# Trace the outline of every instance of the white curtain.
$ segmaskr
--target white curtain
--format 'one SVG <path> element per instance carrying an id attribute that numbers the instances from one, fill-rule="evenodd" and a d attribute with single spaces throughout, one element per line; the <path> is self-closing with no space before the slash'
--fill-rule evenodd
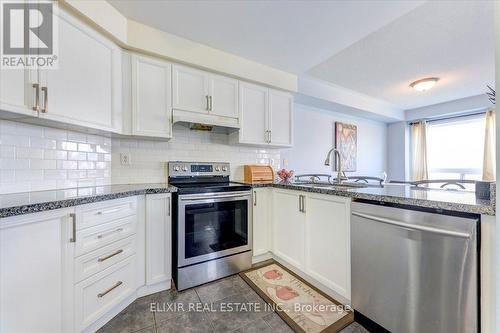
<path id="1" fill-rule="evenodd" d="M 485 130 L 484 152 L 483 163 L 483 172 L 482 179 L 485 181 L 494 181 L 496 177 L 495 176 L 496 165 L 495 156 L 495 111 L 491 110 L 486 113 Z"/>
<path id="2" fill-rule="evenodd" d="M 427 155 L 427 141 L 426 137 L 427 127 L 427 123 L 424 121 L 419 121 L 421 122 L 411 124 L 412 159 L 412 180 L 416 181 L 421 180 L 428 180 Z"/>

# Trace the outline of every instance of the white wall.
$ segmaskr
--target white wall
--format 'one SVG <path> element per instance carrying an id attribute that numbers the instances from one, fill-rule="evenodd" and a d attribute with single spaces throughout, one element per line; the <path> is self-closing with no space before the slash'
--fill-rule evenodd
<path id="1" fill-rule="evenodd" d="M 409 155 L 409 129 L 407 123 L 403 121 L 394 123 L 388 125 L 387 142 L 387 149 L 388 157 L 387 164 L 388 172 L 387 170 L 389 180 L 409 180 L 410 175 L 409 172 L 410 168 L 409 163 L 410 162 Z"/>
<path id="2" fill-rule="evenodd" d="M 429 118 L 443 117 L 478 112 L 489 109 L 493 107 L 486 94 L 482 94 L 449 101 L 432 105 L 430 105 L 414 109 L 405 110 L 405 120 L 408 121 L 419 120 Z M 485 86 L 485 92 L 488 90 Z"/>
<path id="3" fill-rule="evenodd" d="M 357 125 L 358 129 L 357 162 L 357 171 L 349 174 L 354 175 L 381 176 L 383 172 L 387 170 L 387 125 L 382 122 L 353 117 L 343 114 L 316 108 L 295 103 L 294 136 L 294 147 L 290 149 L 285 149 L 281 151 L 282 162 L 288 162 L 288 168 L 295 170 L 296 174 L 311 173 L 333 173 L 333 167 L 324 166 L 324 162 L 327 152 L 334 146 L 334 125 L 336 121 L 351 123 Z"/>

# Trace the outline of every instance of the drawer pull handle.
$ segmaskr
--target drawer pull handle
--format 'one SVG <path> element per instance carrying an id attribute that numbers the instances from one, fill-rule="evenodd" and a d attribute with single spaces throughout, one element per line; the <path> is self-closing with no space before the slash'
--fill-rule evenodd
<path id="1" fill-rule="evenodd" d="M 70 216 L 72 220 L 72 236 L 70 240 L 70 242 L 76 243 L 76 214 L 74 213 L 70 213 Z"/>
<path id="2" fill-rule="evenodd" d="M 104 215 L 116 212 L 120 210 L 120 208 L 116 208 L 114 209 L 113 209 L 102 211 L 97 212 L 98 215 Z"/>
<path id="3" fill-rule="evenodd" d="M 118 281 L 116 284 L 105 291 L 101 293 L 100 293 L 96 296 L 99 298 L 101 298 L 113 290 L 118 287 L 123 283 L 122 281 Z"/>
<path id="4" fill-rule="evenodd" d="M 100 239 L 101 239 L 106 236 L 114 233 L 123 231 L 123 228 L 119 228 L 115 230 L 108 233 L 98 235 L 97 238 Z"/>
<path id="5" fill-rule="evenodd" d="M 33 107 L 31 108 L 35 111 L 40 111 L 39 99 L 40 89 L 40 85 L 37 83 L 32 84 L 32 86 L 35 90 Z"/>
<path id="6" fill-rule="evenodd" d="M 121 249 L 111 254 L 104 257 L 98 258 L 98 262 L 102 262 L 106 260 L 123 252 L 123 249 Z"/>

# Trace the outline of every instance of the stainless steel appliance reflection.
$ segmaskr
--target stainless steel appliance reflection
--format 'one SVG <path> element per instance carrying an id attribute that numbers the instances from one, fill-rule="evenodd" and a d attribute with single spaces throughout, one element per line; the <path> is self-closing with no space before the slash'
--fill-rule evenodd
<path id="1" fill-rule="evenodd" d="M 251 267 L 252 247 L 252 213 L 251 190 L 250 186 L 229 181 L 230 168 L 228 163 L 213 163 L 169 162 L 169 182 L 178 188 L 178 192 L 174 196 L 174 265 L 173 269 L 174 281 L 178 290 L 182 290 L 236 273 Z"/>
<path id="2" fill-rule="evenodd" d="M 351 228 L 352 302 L 355 310 L 392 332 L 418 333 L 425 332 L 478 332 L 479 289 L 478 284 L 478 243 L 479 227 L 478 218 L 474 216 L 454 216 L 365 203 L 353 202 L 352 207 Z"/>

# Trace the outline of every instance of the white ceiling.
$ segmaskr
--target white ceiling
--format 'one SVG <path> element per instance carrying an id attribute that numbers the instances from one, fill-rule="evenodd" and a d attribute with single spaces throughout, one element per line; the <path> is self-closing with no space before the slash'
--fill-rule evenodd
<path id="1" fill-rule="evenodd" d="M 432 1 L 419 7 L 340 52 L 308 72 L 311 75 L 341 86 L 387 101 L 403 109 L 409 109 L 484 93 L 487 89 L 486 84 L 494 85 L 495 66 L 494 59 L 495 52 L 494 31 L 494 1 Z M 436 76 L 442 78 L 431 91 L 417 92 L 408 86 L 411 81 L 430 76 Z"/>
<path id="2" fill-rule="evenodd" d="M 127 17 L 167 32 L 289 72 L 319 79 L 388 102 L 401 109 L 408 109 L 484 93 L 486 84 L 494 83 L 494 18 L 493 1 L 320 1 L 228 1 L 220 0 L 200 1 L 108 0 L 111 4 Z M 420 94 L 408 87 L 409 82 L 426 76 L 438 76 L 442 78 L 433 90 Z"/>
<path id="3" fill-rule="evenodd" d="M 297 1 L 290 0 L 278 1 L 219 1 L 215 0 L 205 1 L 169 1 L 109 0 L 111 4 L 127 17 L 170 33 L 280 69 L 297 74 L 302 73 L 358 40 L 418 6 L 424 1 Z"/>

